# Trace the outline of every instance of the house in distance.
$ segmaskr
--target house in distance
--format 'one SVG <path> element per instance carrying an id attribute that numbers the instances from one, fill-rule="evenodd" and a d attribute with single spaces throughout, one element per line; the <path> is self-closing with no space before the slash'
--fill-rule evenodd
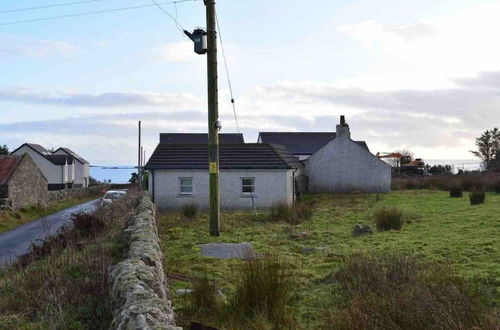
<path id="1" fill-rule="evenodd" d="M 307 191 L 313 193 L 344 192 L 389 192 L 391 185 L 391 167 L 371 153 L 365 141 L 352 141 L 350 134 L 350 128 L 342 115 L 340 121 L 336 128 L 336 132 L 260 132 L 257 143 L 244 143 L 242 134 L 220 134 L 220 193 L 221 207 L 227 209 L 252 208 L 250 207 L 265 208 L 277 203 L 293 203 L 299 194 Z M 208 208 L 209 188 L 207 134 L 175 133 L 161 133 L 160 142 L 145 167 L 149 172 L 149 191 L 160 208 L 179 208 L 188 203 L 194 203 L 203 208 Z"/>

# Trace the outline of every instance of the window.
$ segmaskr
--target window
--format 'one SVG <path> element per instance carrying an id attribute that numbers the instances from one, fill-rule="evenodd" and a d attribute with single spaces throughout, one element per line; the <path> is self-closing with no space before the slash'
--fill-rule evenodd
<path id="1" fill-rule="evenodd" d="M 193 193 L 193 178 L 191 177 L 182 177 L 184 178 L 179 178 L 179 190 L 180 194 L 187 195 L 189 195 Z"/>
<path id="2" fill-rule="evenodd" d="M 256 192 L 255 191 L 255 178 L 241 178 L 242 188 L 241 192 L 244 194 L 248 194 Z"/>

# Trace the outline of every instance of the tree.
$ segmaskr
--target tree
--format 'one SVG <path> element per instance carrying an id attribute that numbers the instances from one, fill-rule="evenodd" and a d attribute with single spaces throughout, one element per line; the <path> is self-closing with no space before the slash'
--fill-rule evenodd
<path id="1" fill-rule="evenodd" d="M 138 181 L 138 174 L 136 172 L 132 172 L 134 173 L 131 173 L 131 178 L 129 179 L 129 183 L 134 184 L 136 184 Z"/>
<path id="2" fill-rule="evenodd" d="M 493 170 L 499 168 L 500 156 L 500 132 L 498 128 L 493 129 L 484 131 L 481 136 L 477 138 L 475 144 L 478 150 L 474 151 L 471 151 L 471 153 L 482 160 L 484 170 Z"/>
<path id="3" fill-rule="evenodd" d="M 9 155 L 10 151 L 9 153 L 9 148 L 5 145 L 1 146 L 0 147 L 0 155 Z"/>

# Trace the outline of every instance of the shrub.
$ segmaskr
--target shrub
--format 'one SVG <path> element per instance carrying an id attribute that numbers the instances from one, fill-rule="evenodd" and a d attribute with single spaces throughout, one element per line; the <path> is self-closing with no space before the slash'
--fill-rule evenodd
<path id="1" fill-rule="evenodd" d="M 500 181 L 497 181 L 494 185 L 493 187 L 494 191 L 498 194 L 500 194 Z"/>
<path id="2" fill-rule="evenodd" d="M 188 311 L 197 321 L 205 323 L 210 323 L 212 322 L 219 323 L 218 317 L 220 317 L 223 310 L 223 302 L 219 294 L 217 293 L 218 289 L 215 283 L 211 281 L 208 278 L 204 277 L 193 280 L 192 291 L 188 298 Z"/>
<path id="3" fill-rule="evenodd" d="M 470 204 L 473 205 L 475 205 L 484 203 L 485 199 L 485 192 L 480 190 L 476 190 L 469 193 Z"/>
<path id="4" fill-rule="evenodd" d="M 374 220 L 378 231 L 397 230 L 401 230 L 403 223 L 403 218 L 402 213 L 395 205 L 390 207 L 384 207 L 377 210 L 374 215 Z"/>
<path id="5" fill-rule="evenodd" d="M 495 329 L 499 323 L 488 317 L 488 306 L 484 305 L 475 287 L 457 276 L 448 264 L 425 264 L 416 257 L 397 254 L 382 255 L 368 254 L 356 254 L 345 259 L 345 264 L 335 275 L 344 294 L 345 303 L 340 308 L 329 311 L 325 320 L 325 329 L 462 329 Z"/>
<path id="6" fill-rule="evenodd" d="M 182 206 L 181 212 L 184 218 L 192 220 L 196 218 L 198 213 L 198 208 L 197 204 L 193 203 L 187 203 Z"/>
<path id="7" fill-rule="evenodd" d="M 452 187 L 449 191 L 449 196 L 453 198 L 461 198 L 463 196 L 463 192 L 461 187 L 455 186 L 457 187 Z"/>
<path id="8" fill-rule="evenodd" d="M 269 212 L 268 220 L 273 221 L 284 221 L 290 224 L 298 224 L 302 220 L 311 219 L 313 210 L 312 203 L 308 202 L 299 202 L 293 205 L 289 205 L 285 203 L 281 203 L 273 204 L 270 209 Z"/>
<path id="9" fill-rule="evenodd" d="M 87 237 L 94 236 L 101 232 L 105 229 L 105 225 L 103 220 L 95 214 L 85 213 L 79 213 L 72 216 L 73 225 L 75 230 L 81 235 Z"/>

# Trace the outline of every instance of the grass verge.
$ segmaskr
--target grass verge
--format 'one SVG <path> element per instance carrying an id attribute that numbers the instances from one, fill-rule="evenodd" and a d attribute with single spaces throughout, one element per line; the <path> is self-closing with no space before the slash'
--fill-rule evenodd
<path id="1" fill-rule="evenodd" d="M 83 198 L 76 198 L 53 202 L 47 208 L 35 207 L 25 208 L 14 211 L 6 211 L 4 210 L 0 211 L 0 233 L 8 231 L 21 225 L 51 214 L 76 205 L 99 198 L 100 195 L 94 195 Z"/>
<path id="2" fill-rule="evenodd" d="M 16 265 L 0 271 L 0 328 L 15 329 L 108 329 L 112 318 L 112 309 L 108 286 L 108 274 L 110 266 L 121 260 L 123 252 L 126 247 L 120 239 L 127 216 L 132 210 L 137 201 L 137 195 L 130 191 L 128 196 L 113 203 L 100 208 L 92 215 L 77 215 L 73 217 L 73 226 L 64 228 L 59 234 L 46 240 L 42 246 L 32 247 L 32 252 L 21 259 Z"/>

